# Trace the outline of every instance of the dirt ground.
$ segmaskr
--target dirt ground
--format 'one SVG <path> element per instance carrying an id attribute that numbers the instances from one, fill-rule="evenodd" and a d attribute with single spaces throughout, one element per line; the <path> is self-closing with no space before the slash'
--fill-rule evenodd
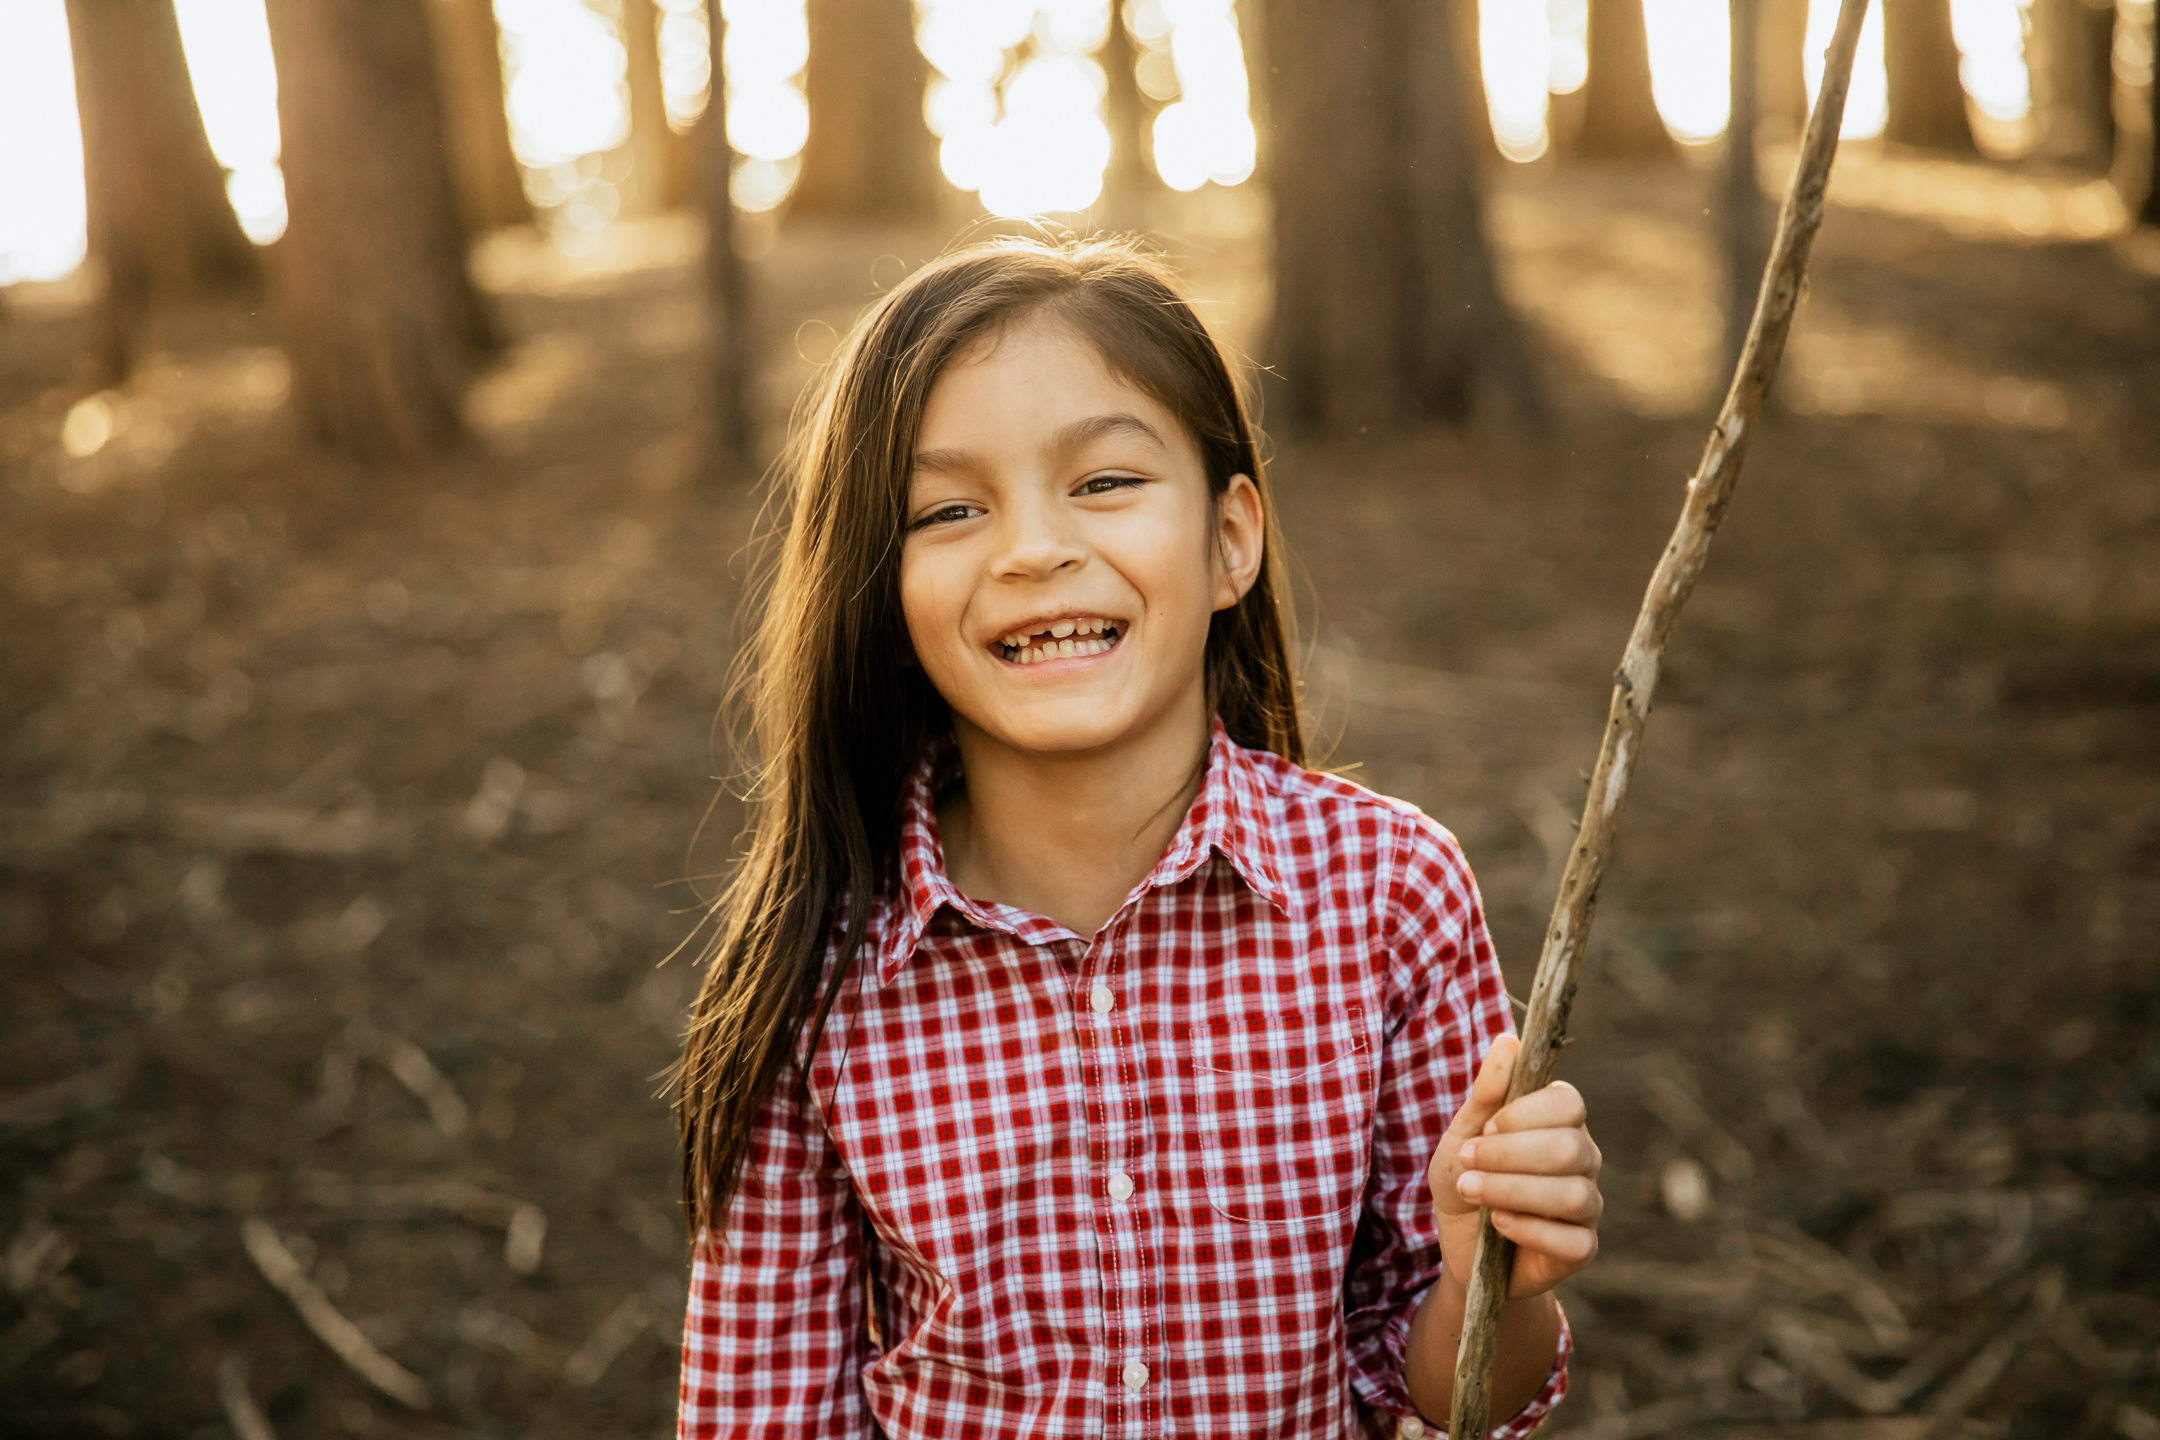
<path id="1" fill-rule="evenodd" d="M 724 800 L 692 846 L 721 770 L 713 726 L 756 498 L 698 484 L 696 233 L 648 221 L 567 257 L 527 234 L 495 237 L 479 260 L 516 344 L 472 395 L 473 448 L 422 474 L 372 474 L 299 447 L 269 333 L 244 314 L 176 317 L 141 377 L 90 408 L 64 382 L 82 327 L 66 291 L 16 297 L 0 343 L 0 923 L 0 1437 L 222 1437 L 258 1408 L 278 1436 L 662 1436 L 671 1424 L 684 1268 L 671 1120 L 656 1093 L 695 974 L 667 953 L 690 929 L 688 877 L 718 868 L 740 813 Z M 2160 1436 L 2160 237 L 2104 238 L 2089 185 L 1856 152 L 1846 157 L 1785 378 L 1668 669 L 1565 1060 L 1608 1155 L 1605 1257 L 1566 1292 L 1579 1344 L 1573 1392 L 1549 1430 L 1584 1437 Z M 1351 446 L 1277 440 L 1273 473 L 1301 584 L 1308 692 L 1330 765 L 1422 805 L 1464 838 L 1517 993 L 1525 992 L 1622 640 L 1706 430 L 1719 329 L 1700 176 L 1557 170 L 1504 176 L 1492 223 L 1555 393 L 1556 421 L 1537 435 L 1433 432 Z M 943 236 L 753 233 L 769 444 L 801 384 L 864 299 Z M 1242 190 L 1165 210 L 1160 228 L 1229 333 L 1251 347 L 1267 298 L 1255 197 Z M 270 1275 L 297 1276 L 396 1370 L 374 1387 L 306 1327 Z"/>

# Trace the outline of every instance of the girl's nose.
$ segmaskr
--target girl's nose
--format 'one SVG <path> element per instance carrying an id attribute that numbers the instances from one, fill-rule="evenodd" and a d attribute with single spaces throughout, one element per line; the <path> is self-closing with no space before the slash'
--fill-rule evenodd
<path id="1" fill-rule="evenodd" d="M 1082 563 L 1087 552 L 1061 506 L 1030 503 L 1008 507 L 1000 533 L 1000 544 L 995 561 L 995 572 L 1003 578 L 1038 579 Z"/>

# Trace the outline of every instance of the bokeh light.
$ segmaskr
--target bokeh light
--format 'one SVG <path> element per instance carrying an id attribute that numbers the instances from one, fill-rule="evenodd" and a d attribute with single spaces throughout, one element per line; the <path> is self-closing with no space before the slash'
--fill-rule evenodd
<path id="1" fill-rule="evenodd" d="M 670 127 L 678 133 L 688 133 L 702 115 L 709 101 L 711 84 L 710 30 L 704 0 L 662 0 L 658 34 L 664 101 Z"/>
<path id="2" fill-rule="evenodd" d="M 0 23 L 7 27 L 0 37 L 0 284 L 60 278 L 78 266 L 86 251 L 84 174 L 80 131 L 76 121 L 73 72 L 63 0 L 10 0 Z"/>
<path id="3" fill-rule="evenodd" d="M 1516 161 L 1534 160 L 1547 149 L 1547 100 L 1554 73 L 1553 19 L 1546 0 L 1484 0 L 1479 9 L 1480 62 L 1495 141 L 1504 155 Z M 1579 53 L 1583 44 L 1578 33 L 1574 46 Z"/>
<path id="4" fill-rule="evenodd" d="M 2031 98 L 2029 70 L 2024 55 L 2024 12 L 2016 0 L 1951 0 L 1954 36 L 1961 52 L 1960 77 L 1975 106 L 1998 121 L 2020 121 L 2029 113 Z"/>
<path id="5" fill-rule="evenodd" d="M 242 227 L 256 243 L 268 243 L 283 233 L 288 215 L 279 163 L 280 145 L 275 66 L 263 0 L 176 0 L 175 7 L 191 80 L 211 148 L 227 173 L 226 191 Z"/>
<path id="6" fill-rule="evenodd" d="M 1702 142 L 1718 136 L 1726 128 L 1730 110 L 1730 45 L 1728 0 L 1647 0 L 1644 11 L 1655 102 L 1669 131 L 1683 142 Z"/>
<path id="7" fill-rule="evenodd" d="M 1842 138 L 1870 138 L 1881 134 L 1887 122 L 1887 75 L 1884 63 L 1881 3 L 1871 3 L 1859 37 L 1841 131 Z M 1834 32 L 1839 0 L 1810 0 L 1803 64 L 1806 89 L 1811 108 L 1819 92 L 1826 49 Z"/>

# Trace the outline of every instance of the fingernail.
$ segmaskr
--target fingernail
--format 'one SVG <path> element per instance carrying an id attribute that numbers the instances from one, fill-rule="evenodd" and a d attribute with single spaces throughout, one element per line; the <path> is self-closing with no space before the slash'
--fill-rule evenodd
<path id="1" fill-rule="evenodd" d="M 1475 1172 L 1467 1172 L 1458 1181 L 1458 1191 L 1465 1199 L 1476 1200 L 1481 1197 L 1483 1186 L 1483 1176 Z"/>
<path id="2" fill-rule="evenodd" d="M 1474 1142 L 1463 1145 L 1460 1154 L 1460 1161 L 1466 1168 L 1474 1165 L 1476 1148 Z"/>

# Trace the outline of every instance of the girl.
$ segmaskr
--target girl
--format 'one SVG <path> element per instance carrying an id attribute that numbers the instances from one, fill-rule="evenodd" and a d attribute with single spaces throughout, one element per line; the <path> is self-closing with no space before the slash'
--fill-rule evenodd
<path id="1" fill-rule="evenodd" d="M 1560 1083 L 1506 1106 L 1509 1010 L 1469 872 L 1451 836 L 1412 807 L 1300 767 L 1302 741 L 1279 601 L 1280 557 L 1256 442 L 1223 352 L 1157 263 L 1124 244 L 1003 242 L 966 249 L 918 271 L 870 310 L 842 350 L 788 460 L 786 534 L 743 674 L 764 762 L 750 849 L 727 892 L 679 1076 L 694 1264 L 684 1342 L 682 1436 L 1417 1436 L 1445 1421 L 1480 1203 L 1519 1246 L 1495 1379 L 1495 1435 L 1525 1434 L 1564 1392 L 1567 1330 L 1550 1288 L 1595 1254 L 1599 1161 L 1577 1093 Z"/>

